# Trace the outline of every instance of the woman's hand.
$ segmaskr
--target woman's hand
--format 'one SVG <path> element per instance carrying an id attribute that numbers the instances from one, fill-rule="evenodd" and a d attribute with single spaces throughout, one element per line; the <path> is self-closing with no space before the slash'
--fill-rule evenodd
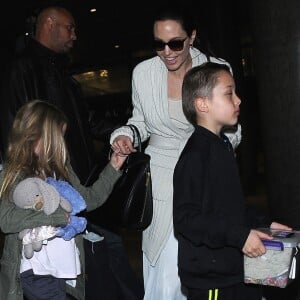
<path id="1" fill-rule="evenodd" d="M 131 141 L 129 137 L 124 135 L 121 135 L 116 138 L 115 139 L 112 144 L 112 150 L 117 154 L 123 155 L 127 155 L 131 153 L 132 152 L 136 152 L 136 150 L 133 146 Z"/>

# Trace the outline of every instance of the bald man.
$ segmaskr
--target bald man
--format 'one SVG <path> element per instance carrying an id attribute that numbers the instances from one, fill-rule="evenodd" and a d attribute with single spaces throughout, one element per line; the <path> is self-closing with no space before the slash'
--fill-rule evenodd
<path id="1" fill-rule="evenodd" d="M 74 19 L 70 12 L 63 8 L 57 8 L 51 7 L 41 12 L 37 19 L 36 26 L 35 39 L 43 45 L 48 48 L 58 53 L 68 53 L 73 47 L 74 42 L 77 38 L 75 31 L 76 28 Z"/>

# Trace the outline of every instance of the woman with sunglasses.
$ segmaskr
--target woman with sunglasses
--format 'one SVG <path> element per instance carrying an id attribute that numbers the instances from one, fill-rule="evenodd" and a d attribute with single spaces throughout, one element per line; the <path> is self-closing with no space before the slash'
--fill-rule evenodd
<path id="1" fill-rule="evenodd" d="M 157 56 L 142 62 L 136 66 L 133 72 L 132 88 L 133 113 L 127 124 L 135 124 L 140 131 L 143 142 L 150 138 L 145 152 L 151 155 L 151 169 L 153 189 L 153 204 L 154 210 L 152 223 L 143 233 L 142 249 L 143 253 L 143 269 L 145 293 L 144 300 L 177 300 L 186 299 L 179 280 L 177 268 L 177 241 L 174 236 L 172 219 L 173 199 L 173 173 L 176 162 L 187 139 L 193 131 L 193 127 L 185 118 L 182 110 L 181 93 L 183 78 L 187 71 L 194 66 L 199 65 L 209 60 L 213 62 L 227 64 L 224 60 L 207 55 L 201 52 L 193 46 L 196 41 L 196 27 L 189 15 L 184 15 L 182 8 L 177 11 L 165 10 L 159 14 L 155 14 L 155 19 L 153 24 L 154 46 Z M 121 127 L 112 133 L 110 142 L 114 151 L 126 154 L 135 151 L 132 142 L 132 131 L 127 127 Z M 234 148 L 240 141 L 240 131 L 229 136 Z"/>

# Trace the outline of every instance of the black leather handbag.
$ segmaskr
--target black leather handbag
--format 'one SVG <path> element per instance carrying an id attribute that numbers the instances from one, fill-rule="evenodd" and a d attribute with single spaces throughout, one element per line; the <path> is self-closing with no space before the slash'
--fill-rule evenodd
<path id="1" fill-rule="evenodd" d="M 118 206 L 120 226 L 126 229 L 145 230 L 150 224 L 152 220 L 153 210 L 152 185 L 150 167 L 150 156 L 142 151 L 142 146 L 140 134 L 137 127 L 131 124 L 126 126 L 130 127 L 133 133 L 133 145 L 137 144 L 137 151 L 130 154 L 122 167 L 123 173 L 119 180 L 116 183 L 112 192 L 107 201 L 112 201 Z"/>

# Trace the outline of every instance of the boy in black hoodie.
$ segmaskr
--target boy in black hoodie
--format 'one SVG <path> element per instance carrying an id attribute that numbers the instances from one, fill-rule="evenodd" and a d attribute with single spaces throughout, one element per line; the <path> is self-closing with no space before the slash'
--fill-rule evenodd
<path id="1" fill-rule="evenodd" d="M 231 126 L 237 123 L 241 101 L 235 92 L 235 85 L 234 80 L 227 66 L 210 62 L 193 68 L 186 73 L 183 83 L 182 97 L 184 115 L 196 127 L 183 150 L 174 172 L 174 230 L 179 242 L 178 266 L 181 281 L 188 291 L 188 300 L 261 300 L 260 289 L 243 283 L 243 254 L 254 257 L 264 254 L 266 250 L 261 239 L 272 239 L 272 237 L 262 232 L 252 229 L 247 225 L 245 203 L 234 153 L 230 142 L 222 132 L 223 126 Z M 288 226 L 273 222 L 270 227 L 274 229 L 291 230 Z"/>

